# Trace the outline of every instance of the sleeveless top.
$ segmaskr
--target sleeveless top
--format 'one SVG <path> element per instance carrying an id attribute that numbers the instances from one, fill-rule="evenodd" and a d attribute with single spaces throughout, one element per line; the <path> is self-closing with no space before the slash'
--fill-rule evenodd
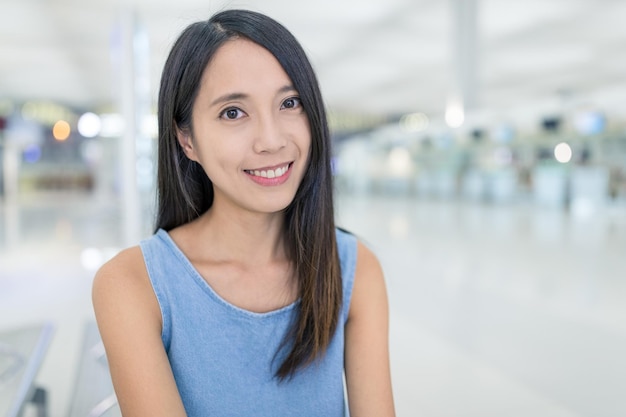
<path id="1" fill-rule="evenodd" d="M 356 237 L 337 229 L 336 233 L 343 283 L 343 301 L 339 324 L 325 354 L 310 365 L 297 371 L 293 378 L 280 381 L 274 375 L 288 352 L 285 348 L 278 350 L 299 307 L 299 301 L 277 310 L 265 313 L 256 313 L 237 307 L 220 297 L 201 276 L 166 232 L 161 230 L 140 244 L 152 286 L 160 306 L 162 317 L 162 340 L 169 359 L 179 392 L 189 417 L 311 416 L 344 417 L 345 405 L 343 380 L 344 360 L 344 329 L 351 298 L 356 262 Z"/>

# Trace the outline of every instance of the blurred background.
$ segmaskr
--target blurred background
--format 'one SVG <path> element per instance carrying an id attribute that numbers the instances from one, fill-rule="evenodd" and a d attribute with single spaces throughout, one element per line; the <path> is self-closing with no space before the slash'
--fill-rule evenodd
<path id="1" fill-rule="evenodd" d="M 153 233 L 156 139 L 156 101 L 160 72 L 170 46 L 185 26 L 225 8 L 242 7 L 266 13 L 283 23 L 300 40 L 316 69 L 328 110 L 333 140 L 337 222 L 360 236 L 378 255 L 385 270 L 390 300 L 392 373 L 398 416 L 527 416 L 626 416 L 626 53 L 626 2 L 615 0 L 422 0 L 306 1 L 90 0 L 1 0 L 0 13 L 0 417 L 13 404 L 30 357 L 38 356 L 41 363 L 33 385 L 46 388 L 49 416 L 118 415 L 93 323 L 90 291 L 94 270 L 118 251 Z M 37 336 L 21 336 L 45 322 L 55 329 L 49 343 L 36 352 Z"/>

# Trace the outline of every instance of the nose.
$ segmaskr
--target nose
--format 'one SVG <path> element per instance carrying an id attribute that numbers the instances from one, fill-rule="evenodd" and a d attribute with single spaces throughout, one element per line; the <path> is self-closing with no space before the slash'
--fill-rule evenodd
<path id="1" fill-rule="evenodd" d="M 253 148 L 256 153 L 274 153 L 285 147 L 287 142 L 285 133 L 276 117 L 270 114 L 259 116 L 257 120 L 255 136 Z"/>

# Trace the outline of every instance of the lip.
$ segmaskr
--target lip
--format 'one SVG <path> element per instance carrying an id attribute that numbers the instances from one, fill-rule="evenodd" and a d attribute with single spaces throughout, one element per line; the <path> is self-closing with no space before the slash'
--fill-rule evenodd
<path id="1" fill-rule="evenodd" d="M 247 177 L 257 184 L 264 186 L 275 186 L 280 185 L 286 182 L 289 178 L 291 174 L 294 162 L 292 160 L 291 162 L 279 164 L 272 166 L 265 167 L 261 168 L 249 169 L 243 170 Z M 274 171 L 282 167 L 286 167 L 286 170 L 281 176 L 271 178 L 253 174 L 256 172 L 260 173 L 262 171 L 268 172 L 269 171 Z"/>

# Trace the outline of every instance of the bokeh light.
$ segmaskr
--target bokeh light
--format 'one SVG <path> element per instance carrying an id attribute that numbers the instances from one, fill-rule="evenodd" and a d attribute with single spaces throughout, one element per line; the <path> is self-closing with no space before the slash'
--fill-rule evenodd
<path id="1" fill-rule="evenodd" d="M 81 253 L 80 258 L 82 266 L 87 270 L 94 271 L 98 269 L 104 262 L 104 257 L 103 252 L 96 248 L 85 248 Z"/>
<path id="2" fill-rule="evenodd" d="M 91 138 L 95 137 L 100 133 L 102 125 L 101 120 L 99 116 L 91 112 L 84 113 L 79 119 L 77 126 L 78 132 L 83 136 L 87 138 Z"/>
<path id="3" fill-rule="evenodd" d="M 463 125 L 465 119 L 465 115 L 463 105 L 460 100 L 450 100 L 446 108 L 445 113 L 445 118 L 447 125 L 453 128 L 457 128 Z"/>
<path id="4" fill-rule="evenodd" d="M 555 146 L 554 151 L 554 155 L 557 161 L 561 163 L 567 163 L 571 160 L 572 156 L 572 149 L 567 143 L 563 142 Z"/>
<path id="5" fill-rule="evenodd" d="M 40 160 L 42 152 L 41 151 L 41 147 L 37 144 L 29 144 L 23 151 L 23 157 L 26 162 L 30 163 L 34 163 Z"/>
<path id="6" fill-rule="evenodd" d="M 411 174 L 412 168 L 412 158 L 410 152 L 406 148 L 402 147 L 395 147 L 389 152 L 388 159 L 389 170 L 392 175 L 396 177 L 405 177 Z"/>
<path id="7" fill-rule="evenodd" d="M 65 141 L 69 137 L 71 132 L 71 128 L 68 122 L 64 120 L 59 120 L 54 124 L 52 132 L 54 137 L 57 141 Z"/>
<path id="8" fill-rule="evenodd" d="M 423 131 L 427 129 L 429 125 L 429 120 L 428 116 L 423 113 L 412 113 L 414 114 L 403 115 L 400 121 L 400 124 L 406 131 L 411 132 L 416 132 Z"/>

